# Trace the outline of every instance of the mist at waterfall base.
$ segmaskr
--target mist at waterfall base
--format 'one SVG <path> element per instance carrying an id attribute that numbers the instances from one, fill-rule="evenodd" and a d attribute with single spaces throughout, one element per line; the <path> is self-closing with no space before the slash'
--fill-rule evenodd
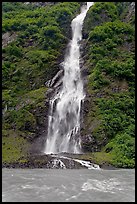
<path id="1" fill-rule="evenodd" d="M 135 202 L 135 170 L 131 169 L 115 170 L 98 170 L 78 169 L 80 170 L 73 169 L 69 170 L 69 169 L 64 170 L 62 169 L 2 169 L 2 180 L 3 178 L 2 187 L 2 201 L 5 202 Z"/>
<path id="2" fill-rule="evenodd" d="M 62 64 L 64 71 L 64 75 L 62 80 L 63 84 L 61 88 L 57 94 L 50 100 L 50 110 L 48 124 L 48 133 L 45 147 L 44 152 L 47 154 L 53 153 L 56 154 L 61 152 L 74 153 L 81 153 L 80 126 L 80 121 L 81 103 L 85 96 L 83 89 L 83 83 L 81 78 L 79 61 L 80 57 L 80 40 L 82 40 L 82 27 L 84 19 L 88 10 L 93 4 L 93 2 L 87 2 L 87 7 L 85 4 L 81 9 L 81 13 L 74 18 L 71 23 L 72 33 L 72 39 L 69 44 L 69 50 Z"/>

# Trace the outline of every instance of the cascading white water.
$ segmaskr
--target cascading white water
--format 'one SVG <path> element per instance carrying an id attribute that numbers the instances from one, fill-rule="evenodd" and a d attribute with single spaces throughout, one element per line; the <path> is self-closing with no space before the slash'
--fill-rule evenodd
<path id="1" fill-rule="evenodd" d="M 48 133 L 45 147 L 44 151 L 46 154 L 55 153 L 65 152 L 72 153 L 81 153 L 81 144 L 79 132 L 80 130 L 80 118 L 81 102 L 85 97 L 83 89 L 83 83 L 81 79 L 80 68 L 79 63 L 80 53 L 79 46 L 80 48 L 79 42 L 82 38 L 82 27 L 84 19 L 88 10 L 93 4 L 93 2 L 87 2 L 87 6 L 83 6 L 80 13 L 77 17 L 73 19 L 71 24 L 72 30 L 72 39 L 69 45 L 70 46 L 69 51 L 63 63 L 64 72 L 62 89 L 57 94 L 50 102 L 50 111 L 48 125 Z"/>

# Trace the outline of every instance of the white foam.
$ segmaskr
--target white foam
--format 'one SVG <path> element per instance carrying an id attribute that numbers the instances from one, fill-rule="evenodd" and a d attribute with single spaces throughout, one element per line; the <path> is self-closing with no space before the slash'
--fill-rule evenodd
<path id="1" fill-rule="evenodd" d="M 89 169 L 99 169 L 97 170 L 101 169 L 99 166 L 99 165 L 92 163 L 89 161 L 82 160 L 76 159 L 73 160 L 78 162 L 83 166 L 87 167 Z"/>
<path id="2" fill-rule="evenodd" d="M 59 159 L 54 159 L 52 163 L 53 163 L 53 167 L 51 168 L 58 168 L 59 167 L 63 169 L 66 169 L 66 167 L 64 163 Z"/>
<path id="3" fill-rule="evenodd" d="M 87 182 L 83 183 L 82 188 L 81 186 L 82 191 L 94 190 L 97 191 L 106 192 L 115 193 L 115 191 L 113 191 L 114 189 L 118 190 L 122 190 L 124 189 L 120 186 L 120 182 L 115 178 L 111 178 L 107 180 L 102 180 L 100 181 L 96 179 L 88 179 Z"/>

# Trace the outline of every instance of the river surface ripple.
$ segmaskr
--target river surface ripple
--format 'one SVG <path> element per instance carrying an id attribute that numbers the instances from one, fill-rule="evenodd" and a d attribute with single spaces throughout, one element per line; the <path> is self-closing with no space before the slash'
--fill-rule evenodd
<path id="1" fill-rule="evenodd" d="M 102 169 L 98 170 L 80 169 L 2 169 L 2 202 L 135 202 L 135 170 L 133 169 L 104 170 Z"/>

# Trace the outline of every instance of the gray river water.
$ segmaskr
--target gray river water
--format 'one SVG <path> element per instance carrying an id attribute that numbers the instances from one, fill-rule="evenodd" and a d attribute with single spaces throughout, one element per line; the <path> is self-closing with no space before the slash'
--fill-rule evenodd
<path id="1" fill-rule="evenodd" d="M 2 202 L 135 202 L 135 170 L 133 169 L 104 170 L 102 169 L 97 170 L 81 169 L 2 169 Z"/>

